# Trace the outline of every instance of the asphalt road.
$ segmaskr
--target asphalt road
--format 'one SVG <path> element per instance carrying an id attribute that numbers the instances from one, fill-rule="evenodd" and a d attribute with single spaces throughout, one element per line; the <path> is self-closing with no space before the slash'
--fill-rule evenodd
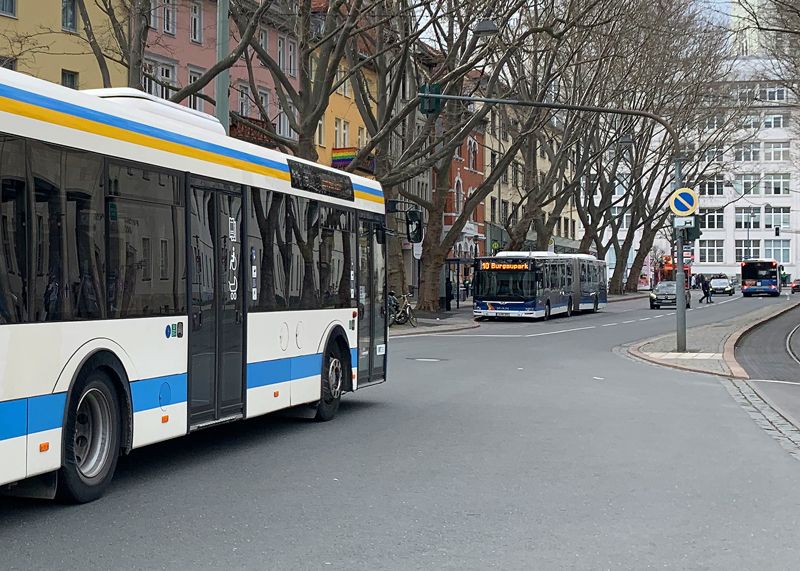
<path id="1" fill-rule="evenodd" d="M 800 331 L 796 331 L 800 321 L 800 308 L 790 311 L 760 326 L 746 335 L 737 345 L 736 358 L 751 378 L 750 382 L 760 394 L 797 425 L 800 421 L 800 366 L 790 355 L 787 350 L 787 339 L 795 355 L 800 356 Z"/>
<path id="2" fill-rule="evenodd" d="M 391 339 L 390 382 L 347 397 L 335 422 L 316 424 L 284 416 L 229 425 L 135 452 L 121 462 L 111 493 L 96 503 L 75 507 L 0 498 L 0 569 L 401 569 L 696 569 L 792 569 L 800 559 L 797 530 L 800 513 L 800 464 L 750 419 L 716 378 L 639 363 L 612 351 L 618 345 L 674 329 L 672 311 L 646 309 L 647 299 L 611 304 L 604 312 L 532 323 L 493 322 L 468 332 Z M 691 310 L 688 324 L 712 323 L 777 300 L 736 298 Z"/>

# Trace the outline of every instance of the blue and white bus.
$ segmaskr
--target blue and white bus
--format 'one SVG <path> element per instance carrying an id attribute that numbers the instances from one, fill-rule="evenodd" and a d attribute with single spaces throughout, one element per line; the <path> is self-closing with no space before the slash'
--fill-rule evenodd
<path id="1" fill-rule="evenodd" d="M 597 311 L 607 304 L 607 280 L 605 262 L 587 254 L 557 254 L 549 252 L 509 252 L 499 252 L 496 256 L 476 259 L 474 265 L 473 315 L 477 318 L 508 317 L 538 317 L 549 319 L 551 315 L 564 314 L 571 316 L 574 311 Z"/>
<path id="2" fill-rule="evenodd" d="M 343 393 L 382 382 L 386 377 L 384 194 L 379 183 L 304 161 L 229 137 L 214 118 L 128 88 L 79 92 L 0 68 L 0 486 L 19 495 L 58 496 L 77 502 L 94 500 L 108 487 L 120 454 L 205 427 L 302 405 L 320 420 L 333 418 Z"/>
<path id="3" fill-rule="evenodd" d="M 753 295 L 764 295 L 779 296 L 781 292 L 781 282 L 780 275 L 782 269 L 776 259 L 749 259 L 741 262 L 741 290 L 744 297 L 749 297 Z"/>

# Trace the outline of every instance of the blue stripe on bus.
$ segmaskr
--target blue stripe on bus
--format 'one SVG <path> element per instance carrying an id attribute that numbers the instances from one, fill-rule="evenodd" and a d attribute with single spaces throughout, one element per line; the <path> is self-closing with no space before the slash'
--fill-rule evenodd
<path id="1" fill-rule="evenodd" d="M 247 389 L 255 388 L 309 377 L 320 374 L 322 363 L 322 354 L 314 354 L 296 357 L 291 357 L 274 360 L 251 363 L 247 364 Z"/>
<path id="2" fill-rule="evenodd" d="M 56 393 L 53 394 L 30 398 L 28 400 L 28 434 L 32 434 L 53 429 L 62 428 L 64 420 L 64 415 L 67 393 Z"/>
<path id="3" fill-rule="evenodd" d="M 0 85 L 0 96 L 30 104 L 140 134 L 224 156 L 253 163 L 262 166 L 289 173 L 289 168 L 286 164 L 222 146 L 186 136 L 148 125 L 77 105 L 6 85 Z"/>
<path id="4" fill-rule="evenodd" d="M 374 195 L 374 196 L 383 197 L 382 190 L 371 187 L 356 183 L 353 183 L 353 188 L 355 191 L 359 191 Z"/>
<path id="5" fill-rule="evenodd" d="M 351 368 L 357 368 L 358 356 L 358 352 L 357 348 L 351 348 L 350 353 L 350 357 L 351 359 L 350 364 Z"/>
<path id="6" fill-rule="evenodd" d="M 140 412 L 174 404 L 182 403 L 187 401 L 187 374 L 181 373 L 131 382 L 130 386 L 133 412 Z"/>
<path id="7" fill-rule="evenodd" d="M 19 399 L 19 400 L 0 402 L 0 440 L 4 440 L 24 436 L 27 434 L 27 430 L 28 408 L 27 399 Z"/>

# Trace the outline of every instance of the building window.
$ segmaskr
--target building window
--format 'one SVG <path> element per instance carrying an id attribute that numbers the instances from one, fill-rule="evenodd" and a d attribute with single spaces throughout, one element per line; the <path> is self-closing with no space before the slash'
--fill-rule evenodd
<path id="1" fill-rule="evenodd" d="M 259 102 L 262 109 L 264 113 L 269 114 L 269 92 L 265 90 L 259 90 Z M 268 121 L 268 117 L 264 117 L 263 119 Z"/>
<path id="2" fill-rule="evenodd" d="M 619 225 L 618 230 L 624 230 L 630 228 L 632 220 L 632 213 L 628 212 L 624 212 L 627 208 L 619 206 L 615 206 L 611 208 L 611 218 L 616 221 Z"/>
<path id="3" fill-rule="evenodd" d="M 61 69 L 61 85 L 74 89 L 78 89 L 79 84 L 78 79 L 78 73 L 76 72 Z"/>
<path id="4" fill-rule="evenodd" d="M 251 109 L 251 102 L 250 89 L 248 85 L 240 84 L 237 89 L 238 95 L 238 104 L 239 102 L 238 110 L 239 114 L 244 117 L 249 117 Z"/>
<path id="5" fill-rule="evenodd" d="M 16 16 L 16 0 L 0 0 L 0 14 L 11 16 Z"/>
<path id="6" fill-rule="evenodd" d="M 460 180 L 456 180 L 454 192 L 455 192 L 455 208 L 454 212 L 459 214 L 462 210 L 463 206 L 463 188 L 462 184 Z"/>
<path id="7" fill-rule="evenodd" d="M 478 144 L 475 139 L 469 138 L 468 141 L 468 168 L 477 171 L 478 169 Z"/>
<path id="8" fill-rule="evenodd" d="M 699 194 L 711 196 L 723 195 L 724 189 L 724 180 L 723 175 L 718 174 L 705 179 L 699 184 Z"/>
<path id="9" fill-rule="evenodd" d="M 349 74 L 346 70 L 338 69 L 336 76 L 336 83 L 342 82 L 340 83 L 336 90 L 337 93 L 345 97 L 350 97 L 350 87 Z"/>
<path id="10" fill-rule="evenodd" d="M 724 117 L 717 115 L 712 116 L 708 117 L 701 121 L 701 125 L 704 131 L 708 131 L 717 129 L 721 128 L 724 123 Z"/>
<path id="11" fill-rule="evenodd" d="M 576 221 L 572 218 L 570 221 L 571 230 L 570 235 L 571 239 L 575 240 L 576 238 Z"/>
<path id="12" fill-rule="evenodd" d="M 790 225 L 790 207 L 783 207 L 765 206 L 764 211 L 764 227 L 768 229 L 777 227 L 784 228 L 788 228 Z"/>
<path id="13" fill-rule="evenodd" d="M 764 160 L 769 161 L 788 161 L 789 159 L 790 142 L 766 142 L 764 145 Z"/>
<path id="14" fill-rule="evenodd" d="M 766 174 L 764 177 L 764 190 L 765 194 L 780 195 L 788 195 L 790 192 L 790 183 L 791 179 L 790 174 Z"/>
<path id="15" fill-rule="evenodd" d="M 763 86 L 759 89 L 759 96 L 762 101 L 786 101 L 786 90 L 784 86 L 776 84 Z"/>
<path id="16" fill-rule="evenodd" d="M 296 42 L 289 39 L 287 43 L 288 53 L 288 67 L 287 72 L 289 76 L 296 77 L 297 75 L 297 55 L 296 57 L 297 47 Z"/>
<path id="17" fill-rule="evenodd" d="M 165 239 L 160 239 L 159 276 L 159 280 L 168 280 L 169 278 L 169 241 Z"/>
<path id="18" fill-rule="evenodd" d="M 703 153 L 704 158 L 706 162 L 723 162 L 724 149 L 720 147 L 708 147 Z"/>
<path id="19" fill-rule="evenodd" d="M 175 65 L 152 61 L 145 61 L 143 68 L 144 75 L 143 84 L 144 90 L 152 95 L 166 99 L 169 97 L 172 90 L 170 86 L 174 85 L 175 77 Z"/>
<path id="20" fill-rule="evenodd" d="M 342 121 L 342 139 L 343 147 L 349 147 L 349 128 L 350 126 L 348 121 Z"/>
<path id="21" fill-rule="evenodd" d="M 495 197 L 491 197 L 490 200 L 490 219 L 493 223 L 497 221 L 496 216 L 497 218 L 497 198 Z"/>
<path id="22" fill-rule="evenodd" d="M 700 227 L 704 229 L 724 229 L 724 212 L 722 208 L 708 208 L 706 209 L 700 209 L 699 212 Z"/>
<path id="23" fill-rule="evenodd" d="M 698 240 L 699 252 L 699 263 L 723 263 L 724 247 L 724 240 Z"/>
<path id="24" fill-rule="evenodd" d="M 77 31 L 77 23 L 76 0 L 62 0 L 62 30 L 73 32 Z"/>
<path id="25" fill-rule="evenodd" d="M 518 187 L 519 185 L 519 164 L 515 162 L 511 164 L 512 174 L 512 183 L 514 187 Z"/>
<path id="26" fill-rule="evenodd" d="M 198 92 L 189 96 L 188 104 L 190 108 L 202 112 L 204 109 L 204 99 L 199 95 L 203 93 L 200 89 Z M 188 82 L 190 85 L 199 80 L 202 75 L 200 71 L 193 70 L 189 70 L 188 75 Z"/>
<path id="27" fill-rule="evenodd" d="M 735 207 L 735 228 L 740 229 L 751 228 L 756 229 L 760 228 L 760 208 L 756 207 Z"/>
<path id="28" fill-rule="evenodd" d="M 190 40 L 197 43 L 202 43 L 203 39 L 202 10 L 202 5 L 198 2 L 193 2 L 190 7 Z"/>
<path id="29" fill-rule="evenodd" d="M 357 147 L 360 149 L 364 147 L 365 143 L 365 128 L 361 126 L 358 127 L 357 136 Z"/>
<path id="30" fill-rule="evenodd" d="M 743 144 L 739 144 L 734 147 L 734 160 L 738 162 L 754 162 L 759 160 L 760 152 L 760 143 L 745 143 Z"/>
<path id="31" fill-rule="evenodd" d="M 268 52 L 268 38 L 269 38 L 267 29 L 263 28 L 259 30 L 259 46 L 263 51 Z"/>
<path id="32" fill-rule="evenodd" d="M 277 61 L 279 69 L 285 72 L 286 70 L 286 38 L 282 36 L 279 36 L 277 42 L 278 61 Z"/>
<path id="33" fill-rule="evenodd" d="M 734 182 L 734 188 L 738 194 L 755 195 L 760 195 L 760 176 L 756 174 L 746 174 L 744 175 L 736 175 Z"/>
<path id="34" fill-rule="evenodd" d="M 334 140 L 334 147 L 340 148 L 344 145 L 341 144 L 342 138 L 341 140 L 342 124 L 342 119 L 338 118 L 335 118 L 334 127 L 335 127 Z"/>
<path id="35" fill-rule="evenodd" d="M 766 115 L 763 125 L 766 129 L 773 128 L 782 128 L 786 126 L 787 122 L 785 116 L 781 114 L 776 115 Z"/>
<path id="36" fill-rule="evenodd" d="M 735 261 L 738 262 L 748 259 L 760 258 L 760 240 L 735 240 L 735 253 L 736 257 Z"/>
<path id="37" fill-rule="evenodd" d="M 501 222 L 505 225 L 507 224 L 509 215 L 509 202 L 506 200 L 502 200 L 501 205 L 501 212 L 502 218 Z"/>
<path id="38" fill-rule="evenodd" d="M 743 119 L 742 124 L 742 129 L 756 129 L 760 128 L 761 124 L 760 117 L 757 115 L 748 115 Z"/>
<path id="39" fill-rule="evenodd" d="M 790 263 L 790 240 L 775 240 L 769 239 L 764 241 L 764 254 L 765 258 L 770 259 L 770 258 L 774 259 L 780 263 Z"/>
<path id="40" fill-rule="evenodd" d="M 509 168 L 505 168 L 502 173 L 501 179 L 502 183 L 508 184 L 507 183 L 509 182 L 508 169 Z"/>
<path id="41" fill-rule="evenodd" d="M 316 143 L 318 146 L 325 147 L 325 131 L 324 114 L 323 117 L 319 120 L 316 132 Z"/>
<path id="42" fill-rule="evenodd" d="M 174 35 L 176 26 L 175 24 L 176 14 L 174 0 L 160 0 L 163 4 L 163 31 L 168 34 Z"/>

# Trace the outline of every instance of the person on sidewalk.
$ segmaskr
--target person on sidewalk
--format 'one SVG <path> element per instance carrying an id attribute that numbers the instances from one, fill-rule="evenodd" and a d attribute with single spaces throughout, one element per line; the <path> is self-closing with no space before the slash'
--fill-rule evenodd
<path id="1" fill-rule="evenodd" d="M 445 290 L 446 298 L 445 302 L 446 304 L 446 311 L 452 311 L 453 287 L 452 282 L 449 276 L 446 280 L 446 286 Z"/>

